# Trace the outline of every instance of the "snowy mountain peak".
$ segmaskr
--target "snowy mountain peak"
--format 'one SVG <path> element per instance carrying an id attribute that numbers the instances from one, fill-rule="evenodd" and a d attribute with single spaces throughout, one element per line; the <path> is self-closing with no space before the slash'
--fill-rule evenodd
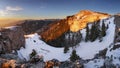
<path id="1" fill-rule="evenodd" d="M 108 18 L 110 15 L 106 13 L 96 12 L 88 10 L 81 10 L 81 11 L 73 16 L 72 20 L 70 20 L 72 19 L 68 20 L 69 26 L 70 24 L 70 29 L 72 32 L 76 32 L 84 28 L 85 28 L 87 23 L 91 23 L 105 18 Z"/>

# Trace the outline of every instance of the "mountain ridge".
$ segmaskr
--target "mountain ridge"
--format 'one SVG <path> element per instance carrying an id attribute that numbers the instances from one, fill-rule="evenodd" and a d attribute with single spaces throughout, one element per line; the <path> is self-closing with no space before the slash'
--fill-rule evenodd
<path id="1" fill-rule="evenodd" d="M 110 16 L 110 14 L 98 12 L 96 12 L 88 10 L 81 10 L 80 12 L 76 14 L 71 16 L 67 16 L 66 18 L 61 20 L 57 22 L 52 24 L 53 25 L 50 24 L 49 26 L 51 27 L 45 31 L 44 31 L 40 34 L 43 40 L 44 39 L 46 41 L 50 41 L 56 39 L 66 32 L 70 30 L 70 31 L 75 32 L 76 32 L 86 27 L 87 23 L 91 23 L 97 21 L 101 19 L 106 18 Z"/>

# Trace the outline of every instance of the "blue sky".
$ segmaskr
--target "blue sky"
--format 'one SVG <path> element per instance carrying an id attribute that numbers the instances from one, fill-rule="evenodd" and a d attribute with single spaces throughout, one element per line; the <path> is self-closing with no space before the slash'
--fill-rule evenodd
<path id="1" fill-rule="evenodd" d="M 110 14 L 119 13 L 120 11 L 120 0 L 0 0 L 0 18 L 4 18 L 8 17 L 19 18 L 37 19 L 46 18 L 65 18 L 66 16 L 75 14 L 81 10 L 85 10 L 84 9 L 96 11 L 110 13 Z"/>

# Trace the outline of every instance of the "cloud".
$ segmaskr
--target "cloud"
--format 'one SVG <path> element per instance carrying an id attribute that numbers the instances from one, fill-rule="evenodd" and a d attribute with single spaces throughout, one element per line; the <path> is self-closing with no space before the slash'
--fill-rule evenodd
<path id="1" fill-rule="evenodd" d="M 22 8 L 17 6 L 15 7 L 7 6 L 6 9 L 6 11 L 19 11 L 24 9 Z"/>
<path id="2" fill-rule="evenodd" d="M 14 7 L 8 6 L 6 7 L 5 8 L 5 9 L 0 10 L 0 16 L 4 16 L 12 14 L 15 14 L 13 12 L 19 11 L 24 9 L 23 8 L 16 6 Z"/>
<path id="3" fill-rule="evenodd" d="M 3 10 L 0 10 L 0 16 L 4 16 L 8 14 L 8 12 Z"/>

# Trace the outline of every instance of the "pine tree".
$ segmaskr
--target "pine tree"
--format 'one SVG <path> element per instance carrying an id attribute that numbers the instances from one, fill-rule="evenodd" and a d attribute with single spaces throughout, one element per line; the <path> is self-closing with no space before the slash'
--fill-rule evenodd
<path id="1" fill-rule="evenodd" d="M 90 38 L 91 42 L 95 41 L 99 36 L 100 30 L 98 25 L 96 24 L 98 23 L 94 23 L 92 26 L 91 30 L 90 31 Z"/>
<path id="2" fill-rule="evenodd" d="M 68 35 L 68 41 L 67 45 L 71 46 L 71 34 L 69 30 Z"/>
<path id="3" fill-rule="evenodd" d="M 64 53 L 67 53 L 69 49 L 68 45 L 67 47 L 66 45 L 64 48 Z"/>
<path id="4" fill-rule="evenodd" d="M 101 33 L 101 29 L 99 32 L 99 42 L 102 42 L 103 39 Z"/>
<path id="5" fill-rule="evenodd" d="M 102 24 L 102 31 L 101 34 L 103 38 L 106 34 L 106 27 L 104 21 Z"/>
<path id="6" fill-rule="evenodd" d="M 108 29 L 109 27 L 108 23 L 106 28 Z"/>
<path id="7" fill-rule="evenodd" d="M 72 33 L 72 37 L 71 40 L 72 38 L 71 44 L 72 42 L 72 47 L 75 46 L 75 33 Z"/>
<path id="8" fill-rule="evenodd" d="M 37 53 L 33 48 L 31 55 L 30 53 L 29 57 L 30 55 L 30 58 L 34 57 Z"/>
<path id="9" fill-rule="evenodd" d="M 93 42 L 95 37 L 96 37 L 95 34 L 96 36 L 95 31 L 95 24 L 93 24 L 91 29 L 90 32 L 90 38 L 91 42 Z"/>
<path id="10" fill-rule="evenodd" d="M 82 39 L 82 35 L 80 31 L 78 31 L 77 36 L 77 43 L 80 43 Z"/>
<path id="11" fill-rule="evenodd" d="M 77 55 L 75 50 L 73 50 L 72 53 L 71 57 L 70 55 L 70 60 L 74 62 L 79 59 L 81 58 Z"/>
<path id="12" fill-rule="evenodd" d="M 85 41 L 86 43 L 89 39 L 89 28 L 87 23 L 86 30 L 86 36 Z"/>
<path id="13" fill-rule="evenodd" d="M 95 34 L 95 39 L 94 37 L 95 40 L 99 37 L 100 33 L 99 25 L 95 25 L 95 32 L 94 30 Z"/>

